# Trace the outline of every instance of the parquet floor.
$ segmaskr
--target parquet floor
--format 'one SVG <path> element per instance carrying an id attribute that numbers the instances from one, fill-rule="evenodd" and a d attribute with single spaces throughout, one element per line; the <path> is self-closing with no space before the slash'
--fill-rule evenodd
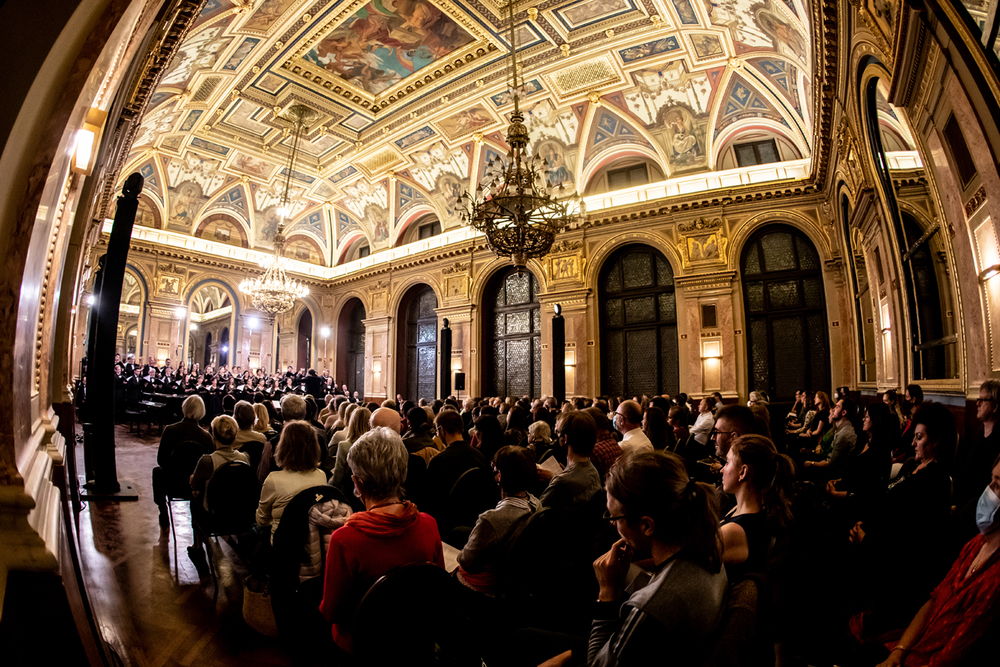
<path id="1" fill-rule="evenodd" d="M 290 661 L 277 641 L 258 634 L 245 624 L 242 617 L 243 579 L 246 573 L 228 544 L 212 544 L 220 581 L 219 597 L 214 602 L 212 580 L 201 581 L 185 550 L 191 543 L 190 511 L 186 503 L 173 503 L 177 539 L 176 558 L 170 530 L 159 529 L 157 509 L 151 498 L 150 470 L 154 467 L 159 434 L 130 434 L 126 425 L 115 427 L 119 479 L 133 482 L 139 494 L 138 502 L 88 502 L 77 518 L 85 580 L 98 621 L 106 639 L 126 665 L 138 667 L 290 665 Z M 83 470 L 82 446 L 77 449 L 78 469 Z"/>

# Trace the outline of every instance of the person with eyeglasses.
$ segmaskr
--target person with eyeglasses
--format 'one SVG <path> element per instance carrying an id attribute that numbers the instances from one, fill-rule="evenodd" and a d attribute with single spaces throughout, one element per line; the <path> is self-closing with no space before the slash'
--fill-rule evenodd
<path id="1" fill-rule="evenodd" d="M 601 489 L 600 475 L 590 459 L 597 439 L 596 424 L 591 416 L 584 411 L 574 411 L 562 415 L 557 423 L 556 440 L 557 446 L 565 450 L 566 460 L 566 467 L 551 479 L 540 497 L 540 504 L 544 508 L 569 511 L 577 509 L 589 502 Z"/>
<path id="2" fill-rule="evenodd" d="M 434 423 L 437 434 L 444 444 L 444 450 L 432 458 L 427 466 L 428 512 L 437 518 L 444 515 L 449 494 L 454 484 L 463 473 L 473 468 L 488 468 L 488 463 L 481 453 L 465 440 L 463 434 L 464 424 L 460 414 L 452 409 L 440 411 L 435 418 Z"/>
<path id="3" fill-rule="evenodd" d="M 711 651 L 713 634 L 722 619 L 728 588 L 728 578 L 722 562 L 714 488 L 691 480 L 680 458 L 669 452 L 638 452 L 625 454 L 612 466 L 607 478 L 607 520 L 615 526 L 621 538 L 593 564 L 600 588 L 585 657 L 568 650 L 544 664 L 649 665 L 660 655 L 661 662 L 679 665 L 701 665 Z M 650 558 L 653 564 L 649 581 L 629 595 L 626 591 L 626 576 L 634 559 Z"/>
<path id="4" fill-rule="evenodd" d="M 642 416 L 642 411 L 639 403 L 633 400 L 625 400 L 620 403 L 614 413 L 614 426 L 623 437 L 619 445 L 625 453 L 633 451 L 654 451 L 652 444 L 641 428 Z"/>

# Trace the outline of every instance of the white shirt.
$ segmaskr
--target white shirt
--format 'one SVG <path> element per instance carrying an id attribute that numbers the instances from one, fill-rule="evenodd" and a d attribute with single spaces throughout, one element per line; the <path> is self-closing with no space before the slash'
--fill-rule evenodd
<path id="1" fill-rule="evenodd" d="M 640 428 L 635 428 L 624 434 L 623 439 L 620 444 L 624 453 L 635 451 L 644 451 L 653 452 L 653 447 L 649 439 Z"/>
<path id="2" fill-rule="evenodd" d="M 691 429 L 691 434 L 699 444 L 704 445 L 708 443 L 712 429 L 714 428 L 715 418 L 712 412 L 700 413 Z"/>

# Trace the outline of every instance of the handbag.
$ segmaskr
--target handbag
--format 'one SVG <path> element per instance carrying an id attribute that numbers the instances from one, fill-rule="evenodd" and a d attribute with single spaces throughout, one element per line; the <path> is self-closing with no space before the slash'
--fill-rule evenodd
<path id="1" fill-rule="evenodd" d="M 243 616 L 246 623 L 253 629 L 263 635 L 273 638 L 277 638 L 279 634 L 272 605 L 272 601 L 268 589 L 267 581 L 255 578 L 250 576 L 244 583 Z"/>

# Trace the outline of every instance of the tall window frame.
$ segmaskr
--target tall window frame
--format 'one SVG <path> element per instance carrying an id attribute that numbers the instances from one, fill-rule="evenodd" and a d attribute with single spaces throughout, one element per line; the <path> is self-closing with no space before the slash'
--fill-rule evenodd
<path id="1" fill-rule="evenodd" d="M 486 395 L 541 398 L 542 367 L 541 356 L 541 305 L 539 299 L 539 284 L 533 273 L 527 270 L 519 273 L 513 266 L 495 274 L 485 288 L 483 302 L 483 347 L 486 352 L 483 356 L 482 392 Z"/>

